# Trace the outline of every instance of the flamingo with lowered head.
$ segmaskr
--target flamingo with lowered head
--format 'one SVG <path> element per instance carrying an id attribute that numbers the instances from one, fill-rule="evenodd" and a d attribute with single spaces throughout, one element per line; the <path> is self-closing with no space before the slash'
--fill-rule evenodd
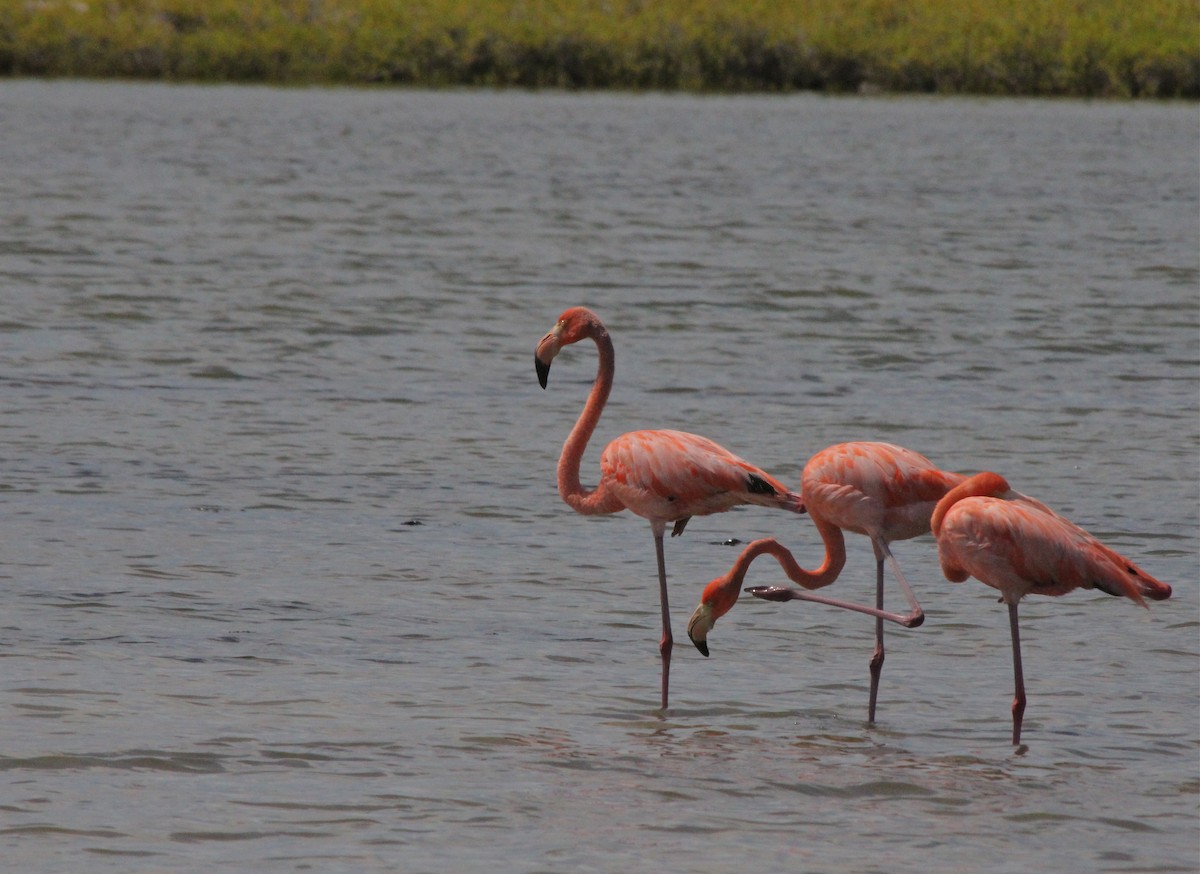
<path id="1" fill-rule="evenodd" d="M 558 489 L 564 501 L 582 515 L 607 514 L 627 509 L 650 521 L 656 551 L 663 632 L 659 647 L 662 661 L 661 706 L 668 706 L 669 669 L 673 638 L 671 633 L 663 541 L 667 523 L 673 523 L 672 537 L 681 534 L 690 517 L 725 511 L 741 504 L 754 504 L 801 513 L 805 509 L 800 495 L 789 491 L 780 481 L 703 436 L 672 430 L 639 430 L 620 435 L 606 446 L 600 458 L 600 482 L 592 490 L 581 485 L 580 460 L 612 389 L 615 354 L 609 333 L 597 315 L 584 307 L 568 308 L 536 346 L 535 364 L 540 384 L 545 388 L 551 363 L 563 347 L 589 338 L 595 342 L 599 355 L 598 371 L 586 404 L 564 444 L 557 468 Z"/>
<path id="2" fill-rule="evenodd" d="M 708 584 L 689 622 L 689 636 L 701 652 L 708 656 L 707 637 L 717 619 L 729 610 L 737 600 L 745 576 L 754 558 L 767 552 L 775 557 L 791 580 L 809 590 L 827 586 L 837 580 L 846 562 L 844 530 L 869 536 L 876 556 L 876 605 L 872 608 L 809 594 L 791 587 L 761 586 L 745 589 L 757 597 L 774 601 L 797 600 L 813 601 L 862 612 L 876 617 L 876 645 L 870 663 L 869 721 L 874 723 L 881 670 L 884 659 L 883 623 L 885 619 L 910 627 L 922 625 L 924 615 L 888 545 L 893 541 L 913 538 L 930 531 L 930 518 L 939 499 L 964 479 L 964 475 L 942 471 L 920 453 L 884 442 L 850 442 L 832 445 L 811 457 L 802 473 L 802 495 L 807 510 L 823 540 L 826 552 L 823 564 L 814 571 L 802 569 L 788 550 L 773 539 L 756 540 L 743 551 L 729 572 Z M 911 609 L 907 615 L 883 611 L 884 562 L 889 562 Z"/>
<path id="3" fill-rule="evenodd" d="M 1172 595 L 1171 586 L 1162 583 L 1073 523 L 1036 501 L 1011 490 L 1005 478 L 990 471 L 970 477 L 948 492 L 936 506 L 931 521 L 943 573 L 951 582 L 961 582 L 972 576 L 999 591 L 1008 608 L 1012 641 L 1015 691 L 1012 707 L 1014 745 L 1019 745 L 1026 699 L 1019 639 L 1018 602 L 1027 594 L 1061 596 L 1077 588 L 1097 589 L 1114 596 L 1126 596 L 1144 607 L 1146 598 L 1163 601 Z"/>

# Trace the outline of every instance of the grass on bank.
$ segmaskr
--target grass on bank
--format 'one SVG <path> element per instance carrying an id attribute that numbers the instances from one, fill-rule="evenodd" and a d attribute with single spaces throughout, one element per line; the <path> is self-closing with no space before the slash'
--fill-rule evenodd
<path id="1" fill-rule="evenodd" d="M 0 75 L 118 77 L 198 81 L 310 82 L 747 91 L 829 90 L 1137 97 L 1200 97 L 1200 0 L 727 0 L 118 0 L 0 0 Z"/>

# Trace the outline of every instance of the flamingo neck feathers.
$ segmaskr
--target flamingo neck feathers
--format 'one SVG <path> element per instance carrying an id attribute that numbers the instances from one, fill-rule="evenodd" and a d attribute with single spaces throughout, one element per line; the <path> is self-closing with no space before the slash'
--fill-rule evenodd
<path id="1" fill-rule="evenodd" d="M 792 554 L 785 549 L 770 550 L 790 580 L 807 589 L 816 589 L 829 585 L 837 579 L 845 565 L 846 557 L 844 534 L 840 528 L 822 517 L 819 512 L 813 513 L 809 512 L 825 546 L 825 555 L 822 564 L 814 570 L 807 570 L 799 566 Z"/>
<path id="2" fill-rule="evenodd" d="M 930 521 L 931 532 L 935 538 L 939 536 L 945 516 L 957 501 L 972 497 L 1002 497 L 1010 493 L 1010 485 L 1001 475 L 990 472 L 982 472 L 966 478 L 943 496 L 936 505 Z"/>
<path id="3" fill-rule="evenodd" d="M 806 589 L 816 589 L 828 585 L 836 580 L 844 566 L 846 559 L 844 536 L 839 528 L 814 513 L 812 517 L 824 542 L 826 551 L 823 563 L 813 571 L 802 568 L 789 550 L 773 538 L 765 538 L 752 542 L 741 554 L 730 572 L 731 582 L 739 590 L 751 563 L 761 554 L 770 554 L 775 558 L 790 580 Z"/>
<path id="4" fill-rule="evenodd" d="M 560 494 L 564 501 L 576 511 L 586 515 L 614 513 L 625 508 L 623 504 L 611 493 L 603 481 L 594 489 L 586 489 L 579 480 L 582 455 L 596 427 L 611 391 L 615 366 L 614 348 L 607 330 L 599 320 L 592 320 L 587 326 L 585 336 L 590 336 L 596 344 L 599 358 L 597 374 L 583 410 L 566 440 L 557 466 L 557 483 Z"/>

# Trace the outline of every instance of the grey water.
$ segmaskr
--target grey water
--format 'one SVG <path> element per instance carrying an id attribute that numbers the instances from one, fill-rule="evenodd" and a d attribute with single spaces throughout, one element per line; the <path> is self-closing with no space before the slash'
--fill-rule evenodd
<path id="1" fill-rule="evenodd" d="M 1200 868 L 1200 117 L 1194 104 L 900 98 L 754 97 L 313 89 L 12 81 L 0 83 L 0 849 L 8 871 L 804 872 L 1193 872 Z M 1011 652 L 1005 609 L 980 582 L 947 583 L 928 536 L 893 547 L 929 618 L 918 630 L 889 627 L 877 724 L 865 724 L 872 620 L 817 605 L 741 601 L 712 631 L 709 660 L 689 646 L 683 626 L 705 585 L 754 537 L 777 536 L 810 568 L 823 552 L 809 519 L 753 507 L 696 519 L 666 546 L 676 640 L 670 709 L 658 710 L 658 603 L 650 526 L 633 515 L 582 518 L 559 500 L 553 471 L 596 369 L 595 349 L 580 343 L 557 358 L 546 392 L 536 385 L 532 349 L 562 309 L 586 303 L 605 319 L 617 347 L 616 388 L 583 463 L 583 482 L 594 483 L 602 443 L 634 427 L 672 427 L 702 433 L 795 485 L 806 458 L 833 442 L 874 438 L 912 447 L 949 470 L 996 470 L 1174 586 L 1174 598 L 1146 608 L 1087 590 L 1021 605 L 1028 700 L 1023 747 L 1010 746 Z M 829 594 L 862 602 L 873 598 L 875 562 L 864 538 L 848 535 L 848 566 Z M 747 584 L 784 580 L 764 558 Z"/>

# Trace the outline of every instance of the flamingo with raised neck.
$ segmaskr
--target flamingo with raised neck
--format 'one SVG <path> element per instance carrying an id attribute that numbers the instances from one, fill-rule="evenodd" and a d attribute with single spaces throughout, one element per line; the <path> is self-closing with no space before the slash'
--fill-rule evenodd
<path id="1" fill-rule="evenodd" d="M 614 345 L 599 316 L 585 307 L 567 308 L 535 348 L 535 365 L 540 384 L 545 388 L 551 363 L 565 346 L 590 338 L 596 345 L 599 357 L 597 374 L 583 409 L 564 444 L 557 468 L 558 490 L 564 501 L 579 513 L 587 515 L 614 513 L 626 509 L 650 521 L 656 552 L 663 633 L 659 646 L 662 664 L 661 707 L 668 707 L 669 671 L 673 637 L 671 633 L 663 541 L 667 523 L 673 524 L 672 537 L 681 534 L 690 517 L 721 512 L 746 503 L 804 513 L 801 496 L 788 490 L 779 480 L 703 436 L 672 430 L 642 430 L 625 433 L 609 443 L 601 453 L 599 482 L 595 488 L 585 488 L 580 479 L 581 458 L 611 392 L 615 365 Z"/>

